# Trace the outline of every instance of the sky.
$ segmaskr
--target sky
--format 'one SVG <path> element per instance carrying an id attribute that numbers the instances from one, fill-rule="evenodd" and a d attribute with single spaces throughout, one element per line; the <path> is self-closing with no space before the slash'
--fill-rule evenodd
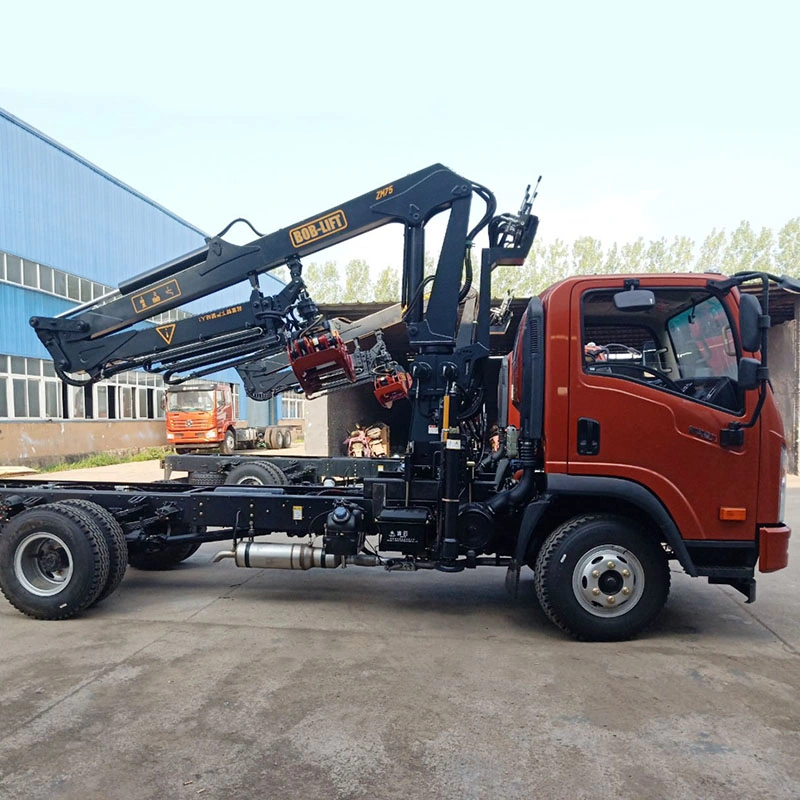
<path id="1" fill-rule="evenodd" d="M 198 227 L 215 234 L 233 217 L 247 216 L 260 231 L 275 231 L 438 161 L 495 192 L 500 211 L 516 211 L 526 184 L 544 175 L 536 209 L 543 242 L 591 235 L 605 243 L 687 235 L 699 242 L 714 228 L 734 229 L 742 219 L 775 230 L 800 213 L 800 106 L 798 102 L 800 6 L 797 2 L 568 2 L 374 2 L 141 2 L 126 4 L 75 1 L 5 4 L 0 19 L 4 32 L 0 87 L 1 106 Z M 399 225 L 317 254 L 315 260 L 365 257 L 374 269 L 401 262 Z"/>

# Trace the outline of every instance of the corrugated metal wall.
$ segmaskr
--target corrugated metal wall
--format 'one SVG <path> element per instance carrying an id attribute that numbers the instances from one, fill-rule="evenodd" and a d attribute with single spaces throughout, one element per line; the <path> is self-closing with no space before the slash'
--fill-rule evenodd
<path id="1" fill-rule="evenodd" d="M 75 305 L 67 300 L 12 285 L 3 284 L 1 289 L 2 309 L 0 316 L 0 353 L 48 359 L 52 357 L 40 342 L 36 334 L 27 322 L 31 316 L 45 316 L 52 317 Z"/>
<path id="2" fill-rule="evenodd" d="M 41 134 L 0 109 L 0 249 L 85 277 L 112 285 L 203 244 L 203 233 Z"/>
<path id="3" fill-rule="evenodd" d="M 0 108 L 0 250 L 111 286 L 204 244 L 204 233 L 4 110 Z M 48 358 L 27 321 L 34 314 L 53 316 L 73 306 L 72 302 L 11 285 L 0 284 L 3 312 L 0 316 L 0 353 Z M 241 284 L 189 305 L 185 309 L 197 313 L 248 299 L 249 287 Z M 270 276 L 262 277 L 262 290 L 269 295 L 279 291 L 282 284 Z M 240 383 L 237 374 L 230 370 L 213 377 Z M 246 416 L 247 402 L 241 389 L 241 416 Z"/>

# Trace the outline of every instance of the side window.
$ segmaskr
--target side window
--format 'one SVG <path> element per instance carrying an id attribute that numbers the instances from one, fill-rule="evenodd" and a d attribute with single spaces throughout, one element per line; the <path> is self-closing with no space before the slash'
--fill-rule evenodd
<path id="1" fill-rule="evenodd" d="M 583 359 L 585 372 L 633 381 L 737 414 L 743 413 L 743 396 L 737 385 L 738 353 L 731 322 L 721 301 L 703 289 L 653 289 L 657 303 L 650 309 L 639 311 L 621 311 L 614 305 L 614 296 L 621 289 L 588 291 L 582 300 Z"/>

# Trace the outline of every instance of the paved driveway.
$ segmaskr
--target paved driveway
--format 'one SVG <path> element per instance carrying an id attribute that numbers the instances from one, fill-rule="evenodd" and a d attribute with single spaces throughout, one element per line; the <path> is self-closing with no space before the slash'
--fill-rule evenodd
<path id="1" fill-rule="evenodd" d="M 503 591 L 503 571 L 486 569 L 456 575 L 391 573 L 358 568 L 301 573 L 236 569 L 229 561 L 211 565 L 210 556 L 223 545 L 205 545 L 178 570 L 164 574 L 129 571 L 118 592 L 81 618 L 64 622 L 35 622 L 0 600 L 0 797 L 4 800 L 47 798 L 404 798 L 707 798 L 800 796 L 800 537 L 794 537 L 790 569 L 760 578 L 758 603 L 747 607 L 736 592 L 673 573 L 673 595 L 656 625 L 632 643 L 578 644 L 557 633 L 537 608 L 529 576 L 523 581 L 521 601 L 512 602 Z M 800 532 L 800 481 L 792 481 L 789 521 Z"/>

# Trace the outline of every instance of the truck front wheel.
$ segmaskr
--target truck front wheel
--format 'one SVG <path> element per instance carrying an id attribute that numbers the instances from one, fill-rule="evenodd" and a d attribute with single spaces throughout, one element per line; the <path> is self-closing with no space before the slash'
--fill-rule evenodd
<path id="1" fill-rule="evenodd" d="M 231 455 L 235 452 L 236 446 L 236 435 L 234 429 L 228 429 L 225 433 L 224 438 L 220 445 L 221 453 L 225 455 Z"/>
<path id="2" fill-rule="evenodd" d="M 535 589 L 542 608 L 553 623 L 577 638 L 599 641 L 623 640 L 632 637 L 652 621 L 665 604 L 669 590 L 670 578 L 666 555 L 660 544 L 639 526 L 629 519 L 608 514 L 589 514 L 571 519 L 561 525 L 547 538 L 536 560 Z"/>

